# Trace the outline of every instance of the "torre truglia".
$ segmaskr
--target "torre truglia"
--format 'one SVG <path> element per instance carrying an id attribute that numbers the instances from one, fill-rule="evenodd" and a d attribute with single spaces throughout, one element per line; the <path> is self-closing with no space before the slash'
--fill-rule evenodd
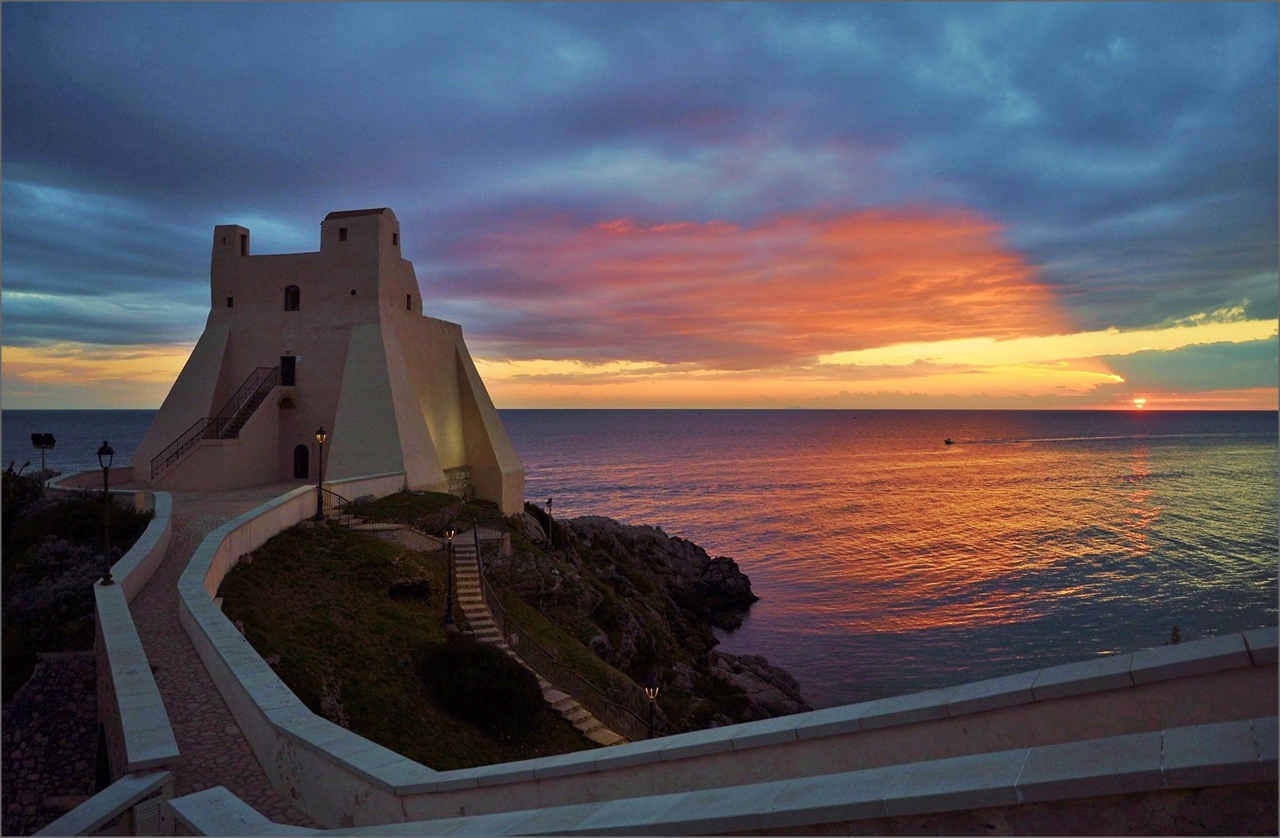
<path id="1" fill-rule="evenodd" d="M 406 489 L 447 491 L 495 501 L 507 515 L 523 509 L 524 471 L 466 347 L 460 325 L 422 315 L 422 301 L 412 263 L 401 256 L 399 223 L 390 208 L 332 212 L 322 222 L 319 252 L 251 256 L 249 229 L 233 225 L 215 226 L 211 264 L 211 307 L 205 329 L 134 455 L 133 476 L 157 489 L 224 490 L 298 478 L 315 479 L 322 455 L 325 481 L 404 472 Z M 315 437 L 321 427 L 328 433 L 322 447 Z"/>

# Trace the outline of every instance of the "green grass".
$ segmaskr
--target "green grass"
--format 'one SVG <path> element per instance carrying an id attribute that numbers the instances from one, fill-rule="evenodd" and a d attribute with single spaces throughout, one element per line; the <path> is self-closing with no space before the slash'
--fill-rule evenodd
<path id="1" fill-rule="evenodd" d="M 513 619 L 541 646 L 572 667 L 575 672 L 607 696 L 611 695 L 613 685 L 632 683 L 626 675 L 602 660 L 567 632 L 536 609 L 525 603 L 513 592 L 506 592 L 503 597 L 503 603 L 509 618 Z"/>
<path id="2" fill-rule="evenodd" d="M 445 553 L 413 553 L 374 536 L 337 527 L 304 525 L 279 534 L 253 553 L 253 561 L 236 567 L 219 588 L 228 619 L 243 621 L 248 640 L 263 657 L 280 656 L 274 669 L 308 707 L 321 713 L 321 697 L 339 679 L 337 694 L 355 732 L 439 771 L 587 749 L 593 745 L 546 708 L 523 734 L 493 734 L 446 713 L 432 702 L 417 673 L 417 663 L 427 647 L 444 642 Z M 430 601 L 392 600 L 386 593 L 395 579 L 418 576 L 430 579 L 433 595 Z"/>
<path id="3" fill-rule="evenodd" d="M 365 503 L 352 503 L 347 510 L 361 519 L 373 521 L 393 521 L 412 525 L 426 532 L 437 534 L 442 533 L 448 523 L 454 519 L 461 524 L 474 519 L 494 519 L 503 517 L 495 504 L 483 500 L 466 502 L 453 495 L 435 492 L 403 492 Z"/>

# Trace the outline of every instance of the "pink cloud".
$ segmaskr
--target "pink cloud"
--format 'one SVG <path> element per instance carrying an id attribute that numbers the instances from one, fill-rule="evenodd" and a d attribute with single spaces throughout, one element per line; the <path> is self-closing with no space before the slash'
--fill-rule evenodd
<path id="1" fill-rule="evenodd" d="M 745 227 L 720 221 L 645 224 L 625 217 L 588 225 L 562 217 L 527 218 L 477 240 L 450 255 L 470 267 L 470 280 L 451 289 L 509 313 L 505 322 L 481 337 L 488 351 L 515 358 L 575 357 L 584 360 L 633 359 L 728 369 L 760 369 L 804 362 L 818 355 L 912 341 L 1053 334 L 1070 328 L 1051 292 L 1037 280 L 1034 268 L 1001 242 L 1000 226 L 964 210 L 915 208 L 904 210 L 872 210 L 826 218 L 792 213 Z"/>

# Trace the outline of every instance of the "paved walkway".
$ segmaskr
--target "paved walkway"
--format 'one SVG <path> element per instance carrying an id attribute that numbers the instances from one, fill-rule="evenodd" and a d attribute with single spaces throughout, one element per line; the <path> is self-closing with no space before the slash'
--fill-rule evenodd
<path id="1" fill-rule="evenodd" d="M 318 826 L 288 802 L 272 786 L 178 620 L 177 582 L 198 545 L 208 533 L 240 514 L 303 484 L 303 480 L 218 493 L 171 492 L 173 523 L 171 540 L 163 563 L 130 607 L 175 734 L 180 756 L 175 766 L 175 796 L 183 796 L 221 784 L 274 822 L 314 827 Z"/>

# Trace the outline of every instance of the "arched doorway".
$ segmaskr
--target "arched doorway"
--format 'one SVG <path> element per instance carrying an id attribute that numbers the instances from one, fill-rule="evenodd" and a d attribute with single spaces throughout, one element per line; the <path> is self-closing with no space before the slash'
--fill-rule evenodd
<path id="1" fill-rule="evenodd" d="M 294 478 L 301 479 L 305 479 L 309 478 L 309 449 L 307 445 L 303 444 L 298 444 L 294 450 Z"/>

